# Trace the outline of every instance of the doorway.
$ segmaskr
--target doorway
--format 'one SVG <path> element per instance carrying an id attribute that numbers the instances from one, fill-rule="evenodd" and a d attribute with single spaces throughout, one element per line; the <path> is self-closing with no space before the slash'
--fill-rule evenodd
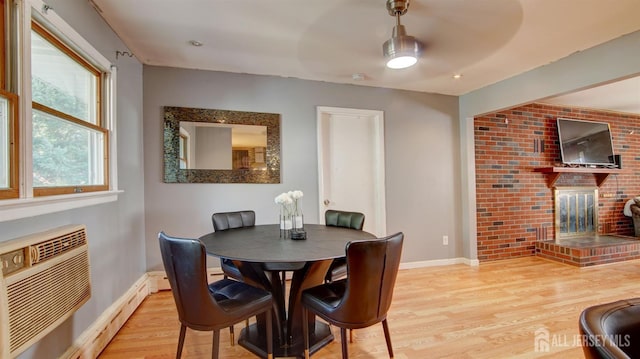
<path id="1" fill-rule="evenodd" d="M 318 106 L 317 110 L 319 185 L 319 205 L 320 223 L 324 224 L 324 212 L 329 209 L 360 212 L 365 214 L 364 230 L 379 237 L 386 236 L 386 216 L 384 138 L 384 115 L 382 111 L 327 107 Z"/>

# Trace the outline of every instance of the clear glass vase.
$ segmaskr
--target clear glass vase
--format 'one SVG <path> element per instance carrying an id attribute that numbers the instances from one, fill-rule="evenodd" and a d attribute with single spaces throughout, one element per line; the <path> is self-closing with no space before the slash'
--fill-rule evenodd
<path id="1" fill-rule="evenodd" d="M 291 214 L 287 211 L 283 209 L 281 209 L 280 216 L 279 215 L 280 231 L 280 237 L 283 238 L 290 238 L 290 233 L 293 227 Z"/>
<path id="2" fill-rule="evenodd" d="M 303 215 L 300 211 L 295 211 L 292 215 L 291 219 L 292 225 L 292 230 L 295 231 L 303 231 L 304 229 L 304 224 Z"/>
<path id="3" fill-rule="evenodd" d="M 295 199 L 294 205 L 292 211 L 292 230 L 295 231 L 304 231 L 304 219 L 301 208 L 300 204 L 299 199 Z"/>

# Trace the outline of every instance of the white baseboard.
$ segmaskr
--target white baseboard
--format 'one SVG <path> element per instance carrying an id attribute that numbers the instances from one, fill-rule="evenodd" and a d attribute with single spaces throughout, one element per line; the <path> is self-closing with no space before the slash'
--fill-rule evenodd
<path id="1" fill-rule="evenodd" d="M 479 260 L 475 259 L 470 259 L 462 257 L 457 257 L 459 258 L 441 259 L 424 261 L 410 262 L 400 263 L 400 269 L 409 269 L 429 267 L 438 266 L 442 266 L 458 264 L 465 264 L 471 266 L 479 266 Z"/>
<path id="2" fill-rule="evenodd" d="M 146 273 L 133 284 L 131 288 L 103 312 L 89 328 L 82 333 L 74 343 L 60 358 L 76 359 L 96 358 L 113 338 L 133 313 L 149 294 L 158 292 L 160 290 L 169 290 L 170 288 L 166 275 L 164 271 L 155 271 Z M 218 266 L 207 269 L 210 281 L 221 279 L 211 277 L 221 277 L 223 274 Z"/>
<path id="3" fill-rule="evenodd" d="M 170 287 L 165 271 L 153 271 L 147 273 L 149 279 L 149 283 L 150 293 L 155 293 L 161 290 L 169 290 Z M 208 277 L 210 282 L 221 279 L 223 273 L 219 267 L 212 267 L 207 269 Z"/>
<path id="4" fill-rule="evenodd" d="M 67 350 L 60 358 L 78 359 L 96 358 L 112 339 L 133 313 L 149 294 L 149 276 L 145 273 L 117 300 L 102 313 L 91 326 L 84 331 Z"/>
<path id="5" fill-rule="evenodd" d="M 474 267 L 479 266 L 480 263 L 478 259 L 474 259 L 464 258 L 465 257 L 461 258 L 463 261 L 463 263 Z"/>

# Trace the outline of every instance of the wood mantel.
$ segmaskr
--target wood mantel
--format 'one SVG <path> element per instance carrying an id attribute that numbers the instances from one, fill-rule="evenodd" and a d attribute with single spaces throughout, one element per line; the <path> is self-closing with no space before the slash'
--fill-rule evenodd
<path id="1" fill-rule="evenodd" d="M 545 167 L 541 168 L 535 168 L 533 171 L 547 174 L 548 179 L 547 184 L 549 188 L 553 187 L 555 183 L 562 173 L 590 173 L 594 175 L 598 187 L 600 187 L 608 178 L 611 174 L 620 174 L 625 172 L 621 169 L 615 168 L 601 168 L 579 167 Z"/>

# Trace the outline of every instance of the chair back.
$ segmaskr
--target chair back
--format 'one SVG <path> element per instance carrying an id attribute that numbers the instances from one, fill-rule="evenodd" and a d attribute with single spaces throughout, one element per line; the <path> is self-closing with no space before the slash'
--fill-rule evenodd
<path id="1" fill-rule="evenodd" d="M 579 318 L 579 332 L 583 338 L 581 342 L 586 359 L 617 358 L 640 358 L 640 344 L 635 338 L 640 338 L 640 298 L 631 298 L 593 306 L 584 309 Z"/>
<path id="2" fill-rule="evenodd" d="M 348 242 L 346 249 L 347 267 L 346 291 L 341 301 L 334 312 L 343 322 L 353 324 L 360 324 L 364 327 L 377 323 L 386 318 L 387 313 L 391 304 L 395 283 L 400 262 L 404 235 L 400 232 L 384 238 L 369 240 Z"/>
<path id="3" fill-rule="evenodd" d="M 204 245 L 198 240 L 192 239 L 176 238 L 168 236 L 163 232 L 158 235 L 162 259 L 167 276 L 172 291 L 181 323 L 192 328 L 206 328 L 210 327 L 214 318 L 224 317 L 222 310 L 209 292 L 206 271 L 206 254 Z"/>
<path id="4" fill-rule="evenodd" d="M 325 213 L 325 224 L 328 226 L 332 226 L 349 228 L 358 230 L 362 230 L 364 225 L 365 215 L 359 212 L 354 212 L 334 210 L 327 210 Z"/>
<path id="5" fill-rule="evenodd" d="M 255 226 L 255 212 L 252 210 L 244 210 L 246 211 L 226 212 L 214 213 L 212 216 L 212 220 L 214 231 L 221 231 L 238 228 Z"/>

